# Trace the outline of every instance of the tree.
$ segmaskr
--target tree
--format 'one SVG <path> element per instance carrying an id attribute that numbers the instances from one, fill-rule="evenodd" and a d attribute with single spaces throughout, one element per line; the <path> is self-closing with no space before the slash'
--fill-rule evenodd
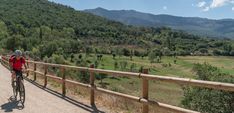
<path id="1" fill-rule="evenodd" d="M 216 49 L 214 51 L 213 49 L 213 54 L 216 55 L 221 55 L 221 51 L 220 51 Z"/>
<path id="2" fill-rule="evenodd" d="M 63 38 L 68 38 L 75 39 L 76 36 L 75 31 L 73 28 L 63 28 L 63 31 L 61 33 Z"/>
<path id="3" fill-rule="evenodd" d="M 50 40 L 51 39 L 51 35 L 52 31 L 50 27 L 46 26 L 41 26 L 40 29 L 39 36 L 41 40 Z"/>
<path id="4" fill-rule="evenodd" d="M 230 53 L 231 56 L 234 56 L 234 51 L 233 49 Z"/>
<path id="5" fill-rule="evenodd" d="M 116 71 L 119 67 L 118 62 L 116 60 L 114 64 L 114 68 Z"/>
<path id="6" fill-rule="evenodd" d="M 15 35 L 7 39 L 6 44 L 6 48 L 9 50 L 14 50 L 20 48 L 22 44 L 22 40 L 23 36 L 21 35 Z"/>
<path id="7" fill-rule="evenodd" d="M 44 45 L 40 45 L 39 48 L 39 49 L 41 53 L 41 58 L 43 58 L 43 56 L 48 56 L 48 57 L 52 56 L 52 54 L 56 53 L 56 52 L 59 48 L 58 42 L 54 41 L 50 42 L 48 42 L 48 43 Z"/>
<path id="8" fill-rule="evenodd" d="M 232 50 L 232 46 L 229 44 L 225 44 L 223 48 L 224 49 L 223 54 L 224 55 L 230 55 L 230 53 Z"/>
<path id="9" fill-rule="evenodd" d="M 65 64 L 65 60 L 63 56 L 61 55 L 53 54 L 51 58 L 52 59 L 54 59 L 51 61 L 55 61 L 51 63 L 60 64 Z"/>
<path id="10" fill-rule="evenodd" d="M 103 84 L 103 79 L 107 78 L 107 75 L 106 74 L 98 73 L 100 74 L 96 74 L 96 76 L 95 76 L 97 80 L 101 80 L 100 83 L 102 88 L 105 88 L 106 87 L 104 83 Z"/>
<path id="11" fill-rule="evenodd" d="M 150 52 L 148 57 L 150 62 L 153 63 L 154 63 L 157 56 L 156 55 L 152 50 L 151 52 Z"/>
<path id="12" fill-rule="evenodd" d="M 123 50 L 122 48 L 122 52 L 124 56 L 130 56 L 130 51 L 128 49 L 124 48 Z"/>
<path id="13" fill-rule="evenodd" d="M 134 53 L 132 49 L 130 52 L 130 60 L 133 60 L 133 57 Z"/>
<path id="14" fill-rule="evenodd" d="M 8 31 L 7 27 L 4 22 L 0 21 L 0 41 L 4 39 L 4 38 L 8 38 L 8 34 L 9 36 L 7 29 Z"/>
<path id="15" fill-rule="evenodd" d="M 117 54 L 113 53 L 112 54 L 113 59 L 115 59 L 116 55 Z"/>
<path id="16" fill-rule="evenodd" d="M 116 52 L 119 56 L 119 58 L 123 55 L 123 51 L 122 53 L 121 49 L 117 48 L 116 51 Z"/>
<path id="17" fill-rule="evenodd" d="M 75 60 L 73 60 L 75 56 L 74 56 L 73 52 L 71 55 L 71 60 L 69 61 L 73 62 Z"/>
<path id="18" fill-rule="evenodd" d="M 204 54 L 208 53 L 208 50 L 204 48 L 200 49 L 199 51 Z"/>

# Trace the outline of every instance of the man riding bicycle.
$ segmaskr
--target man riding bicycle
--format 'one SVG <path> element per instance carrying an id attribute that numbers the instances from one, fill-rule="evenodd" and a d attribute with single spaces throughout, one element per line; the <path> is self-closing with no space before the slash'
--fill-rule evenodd
<path id="1" fill-rule="evenodd" d="M 12 82 L 16 77 L 17 76 L 22 76 L 23 70 L 22 66 L 23 67 L 24 64 L 24 68 L 27 69 L 27 67 L 26 62 L 24 57 L 22 57 L 22 52 L 20 50 L 16 50 L 13 56 L 11 56 L 10 60 L 9 58 L 10 70 L 12 74 Z"/>

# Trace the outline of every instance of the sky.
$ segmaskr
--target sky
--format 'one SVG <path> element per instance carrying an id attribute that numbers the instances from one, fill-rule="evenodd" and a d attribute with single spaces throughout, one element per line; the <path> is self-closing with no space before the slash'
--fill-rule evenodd
<path id="1" fill-rule="evenodd" d="M 110 10 L 134 10 L 146 13 L 159 14 L 166 14 L 178 16 L 189 17 L 198 17 L 214 19 L 225 19 L 229 18 L 234 19 L 234 0 L 48 0 L 58 3 L 70 6 L 77 10 L 92 9 L 99 7 L 101 7 Z"/>

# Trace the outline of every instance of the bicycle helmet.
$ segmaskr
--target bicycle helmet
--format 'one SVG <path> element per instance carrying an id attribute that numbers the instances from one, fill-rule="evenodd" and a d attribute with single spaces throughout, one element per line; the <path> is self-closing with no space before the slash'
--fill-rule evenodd
<path id="1" fill-rule="evenodd" d="M 15 52 L 15 56 L 22 56 L 22 52 L 20 50 L 16 50 Z"/>

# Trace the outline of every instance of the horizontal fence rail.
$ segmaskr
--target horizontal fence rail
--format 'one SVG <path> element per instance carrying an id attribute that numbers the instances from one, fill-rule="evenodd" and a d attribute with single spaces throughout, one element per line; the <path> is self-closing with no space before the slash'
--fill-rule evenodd
<path id="1" fill-rule="evenodd" d="M 230 91 L 234 92 L 234 84 L 228 83 L 215 82 L 209 81 L 205 81 L 192 79 L 184 78 L 170 77 L 155 75 L 146 74 L 142 73 L 135 73 L 129 72 L 115 71 L 109 70 L 97 69 L 85 67 L 81 67 L 65 65 L 56 64 L 46 63 L 30 61 L 28 61 L 29 63 L 45 65 L 55 67 L 62 67 L 67 68 L 74 69 L 82 71 L 92 72 L 105 74 L 109 75 L 124 76 L 128 76 L 143 78 L 150 80 L 157 80 L 162 81 L 179 84 L 183 85 L 194 86 L 209 88 L 214 89 L 222 90 L 226 91 Z"/>
<path id="2" fill-rule="evenodd" d="M 89 67 L 82 67 L 66 65 L 56 64 L 47 63 L 32 61 L 27 61 L 28 64 L 33 64 L 33 69 L 28 69 L 28 71 L 32 72 L 34 77 L 34 80 L 36 80 L 36 76 L 39 75 L 44 76 L 44 87 L 46 87 L 47 83 L 47 78 L 50 78 L 60 82 L 62 85 L 62 93 L 65 97 L 66 93 L 66 84 L 72 84 L 90 89 L 90 104 L 95 104 L 95 99 L 94 97 L 95 95 L 94 91 L 100 92 L 132 100 L 137 102 L 142 103 L 142 112 L 144 113 L 148 113 L 149 105 L 151 105 L 160 108 L 165 109 L 165 110 L 177 113 L 199 113 L 199 112 L 186 109 L 166 104 L 158 102 L 153 100 L 149 100 L 148 97 L 149 88 L 148 81 L 151 80 L 163 81 L 166 82 L 173 83 L 181 85 L 192 86 L 221 90 L 234 92 L 234 84 L 229 83 L 225 83 L 208 81 L 197 80 L 184 78 L 168 77 L 156 75 L 152 75 L 148 74 L 148 70 L 144 69 L 143 73 L 136 73 L 128 72 L 116 71 L 100 69 L 95 69 L 93 65 Z M 119 76 L 136 77 L 140 79 L 142 79 L 142 97 L 138 97 L 116 92 L 101 88 L 95 86 L 94 82 L 95 80 L 95 74 L 93 73 L 100 73 L 115 76 Z M 66 75 L 65 70 L 67 69 L 72 69 L 80 71 L 85 71 L 90 73 L 90 84 L 86 84 L 66 79 Z M 48 68 L 49 67 L 56 67 L 60 69 L 60 74 L 61 72 L 62 77 L 59 77 L 47 74 Z M 5 67 L 9 68 L 8 58 L 4 57 L 2 57 L 2 63 Z M 41 65 L 44 66 L 44 72 L 38 71 L 37 69 L 37 65 Z"/>

